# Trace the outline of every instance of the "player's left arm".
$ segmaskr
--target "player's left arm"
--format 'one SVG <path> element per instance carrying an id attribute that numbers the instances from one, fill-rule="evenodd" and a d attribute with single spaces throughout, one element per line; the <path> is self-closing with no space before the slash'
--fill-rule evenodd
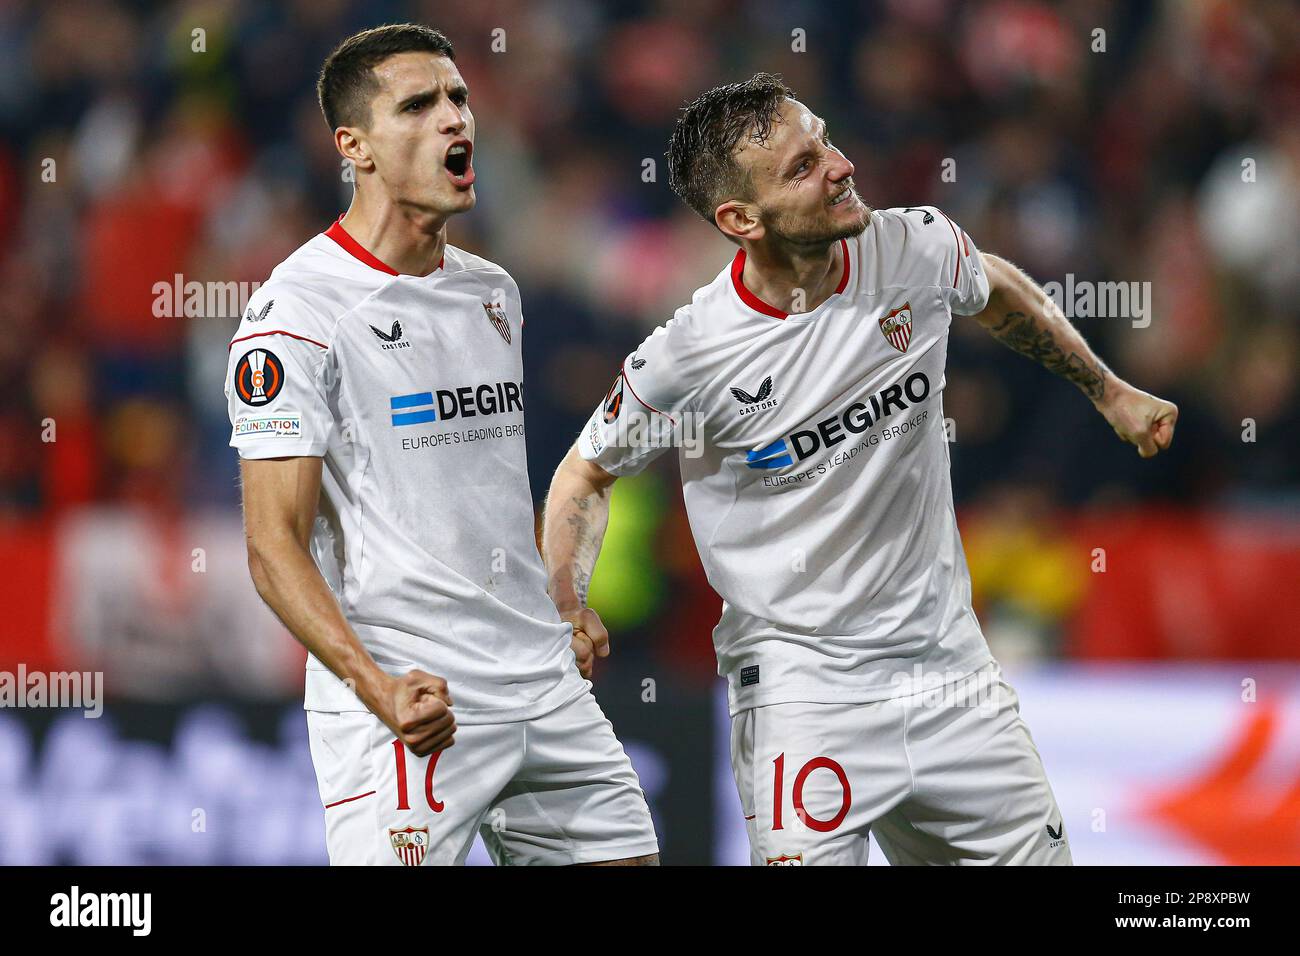
<path id="1" fill-rule="evenodd" d="M 996 256 L 979 252 L 989 283 L 988 305 L 973 316 L 997 340 L 1077 385 L 1123 440 L 1136 446 L 1142 458 L 1150 458 L 1171 445 L 1178 414 L 1178 406 L 1132 386 L 1114 374 L 1096 354 L 1047 293 L 1016 266 Z"/>

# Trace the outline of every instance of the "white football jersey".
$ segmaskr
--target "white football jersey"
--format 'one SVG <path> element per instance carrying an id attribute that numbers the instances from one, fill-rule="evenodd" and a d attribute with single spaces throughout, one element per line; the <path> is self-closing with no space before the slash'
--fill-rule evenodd
<path id="1" fill-rule="evenodd" d="M 545 573 L 535 542 L 534 512 L 525 461 L 520 296 L 514 280 L 499 266 L 448 245 L 441 266 L 428 276 L 399 275 L 367 252 L 337 223 L 296 250 L 255 293 L 230 347 L 226 386 L 233 445 L 244 459 L 302 456 L 323 457 L 321 501 L 310 544 L 314 559 L 363 645 L 382 669 L 399 676 L 415 667 L 446 678 L 461 723 L 490 723 L 527 719 L 557 708 L 586 689 L 570 649 L 571 627 L 562 621 L 547 594 Z M 365 709 L 354 693 L 312 656 L 307 660 L 306 709 L 338 711 Z"/>
<path id="2" fill-rule="evenodd" d="M 788 315 L 760 300 L 743 285 L 744 252 L 626 359 L 614 385 L 579 436 L 579 453 L 616 476 L 636 473 L 670 444 L 678 445 L 685 502 L 701 561 L 725 608 L 713 635 L 721 674 L 728 679 L 731 711 L 786 702 L 866 702 L 894 697 L 974 671 L 991 659 L 971 604 L 969 577 L 955 519 L 941 397 L 951 315 L 980 312 L 990 291 L 974 244 L 942 212 L 929 207 L 873 211 L 865 232 L 842 243 L 844 271 L 837 291 L 812 312 Z"/>

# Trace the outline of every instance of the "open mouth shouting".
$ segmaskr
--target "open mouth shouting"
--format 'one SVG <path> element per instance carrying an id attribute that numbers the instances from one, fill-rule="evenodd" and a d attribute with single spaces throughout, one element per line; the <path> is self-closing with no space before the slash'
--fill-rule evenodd
<path id="1" fill-rule="evenodd" d="M 448 149 L 444 159 L 444 166 L 451 181 L 459 189 L 468 189 L 475 182 L 475 176 L 471 161 L 473 146 L 472 142 L 464 137 L 453 142 Z"/>

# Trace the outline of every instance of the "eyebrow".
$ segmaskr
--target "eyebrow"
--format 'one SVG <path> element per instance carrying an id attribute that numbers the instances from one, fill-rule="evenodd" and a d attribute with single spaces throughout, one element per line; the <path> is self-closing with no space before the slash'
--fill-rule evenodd
<path id="1" fill-rule="evenodd" d="M 428 88 L 409 95 L 397 102 L 396 110 L 400 112 L 413 103 L 424 101 L 430 101 L 436 98 L 439 90 L 432 88 Z M 469 91 L 466 85 L 462 82 L 450 87 L 446 90 L 449 96 L 459 95 L 465 98 L 469 97 Z"/>

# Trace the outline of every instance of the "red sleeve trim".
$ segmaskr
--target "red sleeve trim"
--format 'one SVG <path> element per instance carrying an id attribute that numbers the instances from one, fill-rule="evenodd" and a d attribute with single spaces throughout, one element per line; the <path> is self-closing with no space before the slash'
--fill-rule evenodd
<path id="1" fill-rule="evenodd" d="M 236 343 L 250 339 L 264 336 L 277 335 L 283 335 L 310 343 L 328 351 L 329 346 L 313 339 L 283 330 L 271 330 L 252 334 L 237 338 L 231 341 L 228 350 Z"/>
<path id="2" fill-rule="evenodd" d="M 620 375 L 635 399 L 647 409 L 667 417 L 675 427 L 677 423 L 675 418 L 671 415 L 644 401 L 636 392 L 626 374 L 625 367 L 621 367 Z"/>
<path id="3" fill-rule="evenodd" d="M 958 254 L 957 258 L 957 262 L 954 273 L 953 284 L 954 289 L 958 288 L 958 281 L 960 270 L 960 262 L 962 254 L 962 245 L 955 226 L 946 214 L 939 210 L 949 224 L 954 236 Z"/>

